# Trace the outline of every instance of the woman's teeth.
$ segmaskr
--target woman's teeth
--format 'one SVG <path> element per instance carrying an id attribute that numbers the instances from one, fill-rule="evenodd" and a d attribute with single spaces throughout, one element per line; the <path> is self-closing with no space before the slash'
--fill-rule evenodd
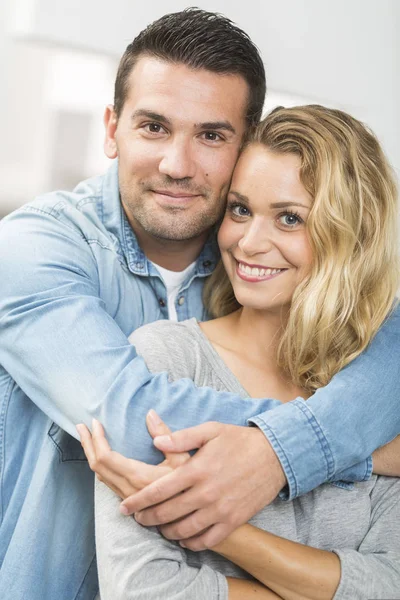
<path id="1" fill-rule="evenodd" d="M 239 263 L 239 269 L 242 273 L 256 277 L 262 277 L 274 275 L 281 272 L 283 269 L 260 268 L 256 267 L 251 267 L 242 263 Z"/>

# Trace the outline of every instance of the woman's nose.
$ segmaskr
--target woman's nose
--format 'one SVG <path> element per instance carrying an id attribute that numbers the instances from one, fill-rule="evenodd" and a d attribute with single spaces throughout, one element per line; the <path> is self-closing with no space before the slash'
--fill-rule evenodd
<path id="1" fill-rule="evenodd" d="M 239 249 L 246 255 L 251 255 L 268 252 L 272 248 L 273 244 L 271 233 L 268 224 L 264 223 L 254 223 L 253 221 L 245 231 L 243 237 L 239 240 L 238 245 Z"/>

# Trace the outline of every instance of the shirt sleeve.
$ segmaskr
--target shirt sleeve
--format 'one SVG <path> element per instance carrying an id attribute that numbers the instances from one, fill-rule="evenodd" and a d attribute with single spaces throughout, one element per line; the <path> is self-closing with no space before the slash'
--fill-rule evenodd
<path id="1" fill-rule="evenodd" d="M 28 397 L 52 420 L 76 438 L 75 423 L 83 422 L 90 426 L 92 417 L 98 418 L 104 425 L 112 447 L 125 455 L 152 463 L 160 462 L 162 456 L 154 447 L 145 425 L 145 414 L 154 407 L 173 430 L 213 420 L 245 426 L 251 417 L 269 439 L 279 458 L 288 480 L 290 497 L 302 494 L 334 476 L 338 472 L 365 459 L 374 450 L 400 432 L 400 413 L 397 409 L 400 383 L 398 362 L 400 329 L 398 312 L 382 329 L 365 354 L 335 377 L 327 388 L 318 392 L 306 402 L 300 399 L 284 405 L 273 399 L 248 399 L 207 388 L 196 388 L 188 378 L 169 383 L 167 373 L 151 374 L 109 312 L 101 296 L 101 286 L 108 283 L 100 280 L 96 261 L 87 241 L 76 226 L 61 222 L 53 215 L 31 207 L 16 212 L 1 223 L 0 250 L 0 362 Z"/>
<path id="2" fill-rule="evenodd" d="M 366 350 L 333 378 L 329 385 L 320 389 L 306 401 L 300 398 L 249 420 L 261 428 L 277 454 L 284 469 L 288 482 L 287 498 L 291 499 L 314 489 L 324 482 L 343 478 L 348 479 L 352 472 L 361 480 L 368 478 L 371 472 L 371 459 L 366 460 L 375 449 L 390 441 L 400 433 L 400 413 L 397 400 L 400 396 L 400 310 L 398 306 L 387 319 Z"/>
<path id="3" fill-rule="evenodd" d="M 172 600 L 228 600 L 228 589 L 226 577 L 206 565 L 192 566 L 187 563 L 186 553 L 179 545 L 164 538 L 155 527 L 146 528 L 137 523 L 132 517 L 123 516 L 119 511 L 120 500 L 110 489 L 96 480 L 95 499 L 96 525 L 96 548 L 101 600 L 158 600 L 163 597 Z"/>
<path id="4" fill-rule="evenodd" d="M 113 448 L 126 455 L 151 463 L 158 463 L 162 456 L 154 447 L 145 425 L 145 416 L 150 408 L 155 408 L 173 430 L 213 420 L 245 426 L 248 418 L 279 404 L 276 400 L 243 399 L 232 394 L 196 387 L 188 378 L 169 384 L 167 373 L 151 374 L 107 309 L 101 297 L 101 286 L 109 283 L 100 280 L 96 261 L 88 242 L 77 228 L 61 222 L 53 216 L 33 208 L 24 208 L 1 222 L 0 249 L 0 363 L 25 393 L 48 417 L 71 435 L 77 437 L 75 423 L 84 422 L 90 427 L 92 417 L 98 418 L 103 424 Z"/>
<path id="5" fill-rule="evenodd" d="M 333 600 L 347 600 L 351 598 L 355 600 L 398 599 L 400 591 L 400 480 L 396 478 L 388 478 L 380 477 L 372 495 L 372 509 L 370 529 L 361 543 L 358 550 L 340 549 L 333 550 L 339 557 L 341 564 L 341 579 Z"/>

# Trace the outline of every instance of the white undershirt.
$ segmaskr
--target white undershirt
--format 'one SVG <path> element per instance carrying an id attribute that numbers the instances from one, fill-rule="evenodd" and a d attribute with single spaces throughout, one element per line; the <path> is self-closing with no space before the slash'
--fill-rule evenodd
<path id="1" fill-rule="evenodd" d="M 173 321 L 178 321 L 178 318 L 175 305 L 180 287 L 184 281 L 192 271 L 194 271 L 196 262 L 192 262 L 187 268 L 182 271 L 175 272 L 175 271 L 168 270 L 154 263 L 153 263 L 159 272 L 166 286 L 167 296 L 167 302 L 169 319 Z"/>

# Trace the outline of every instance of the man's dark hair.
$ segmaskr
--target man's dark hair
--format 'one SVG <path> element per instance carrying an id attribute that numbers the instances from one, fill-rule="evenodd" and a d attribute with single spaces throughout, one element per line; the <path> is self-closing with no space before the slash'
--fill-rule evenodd
<path id="1" fill-rule="evenodd" d="M 121 114 L 129 89 L 128 78 L 139 56 L 146 55 L 174 63 L 182 63 L 193 69 L 205 69 L 215 73 L 240 75 L 247 82 L 249 89 L 249 98 L 246 116 L 247 126 L 251 127 L 257 124 L 261 117 L 266 90 L 265 73 L 263 63 L 257 48 L 248 35 L 225 16 L 195 8 L 188 8 L 183 11 L 165 15 L 151 24 L 139 34 L 127 48 L 121 59 L 115 83 L 114 106 L 117 117 Z"/>

